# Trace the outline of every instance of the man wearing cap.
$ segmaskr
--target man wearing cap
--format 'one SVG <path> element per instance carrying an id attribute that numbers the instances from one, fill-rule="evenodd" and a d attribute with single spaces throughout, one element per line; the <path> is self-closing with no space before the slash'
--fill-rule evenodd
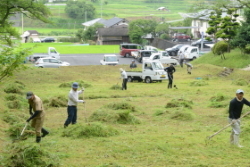
<path id="1" fill-rule="evenodd" d="M 45 116 L 45 112 L 43 106 L 42 100 L 37 96 L 32 93 L 34 92 L 27 92 L 26 99 L 28 99 L 29 107 L 29 111 L 31 116 L 27 121 L 28 123 L 31 119 L 32 120 L 31 125 L 34 129 L 35 127 L 36 137 L 36 141 L 38 144 L 41 140 L 41 137 L 44 137 L 50 133 L 46 130 L 47 129 L 42 128 L 44 121 Z M 34 114 L 32 111 L 33 108 Z M 41 134 L 42 131 L 42 136 Z"/>
<path id="2" fill-rule="evenodd" d="M 74 82 L 72 85 L 72 89 L 70 91 L 68 95 L 68 104 L 67 108 L 68 116 L 64 124 L 64 128 L 66 128 L 70 123 L 75 124 L 76 124 L 77 120 L 77 103 L 84 103 L 84 101 L 83 100 L 79 100 L 79 99 L 78 95 L 82 93 L 83 93 L 84 89 L 83 87 L 82 90 L 78 91 L 77 90 L 79 86 L 77 82 Z"/>
<path id="3" fill-rule="evenodd" d="M 230 101 L 229 110 L 229 123 L 232 123 L 232 131 L 230 136 L 230 140 L 231 144 L 233 144 L 239 147 L 243 147 L 239 144 L 239 136 L 241 131 L 240 130 L 240 119 L 242 111 L 243 105 L 245 104 L 249 106 L 250 106 L 250 102 L 247 99 L 243 98 L 244 94 L 244 91 L 240 89 L 239 88 L 236 92 L 236 97 Z"/>
<path id="4" fill-rule="evenodd" d="M 132 59 L 132 63 L 130 65 L 131 70 L 133 68 L 137 68 L 137 66 L 134 59 L 133 61 Z"/>
<path id="5" fill-rule="evenodd" d="M 122 90 L 127 90 L 127 75 L 126 71 L 121 68 L 120 67 L 121 76 L 123 80 L 122 86 Z"/>

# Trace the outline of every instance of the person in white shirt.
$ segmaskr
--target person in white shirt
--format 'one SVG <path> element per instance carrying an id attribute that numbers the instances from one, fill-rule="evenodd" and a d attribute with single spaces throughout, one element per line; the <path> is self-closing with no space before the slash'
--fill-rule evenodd
<path id="1" fill-rule="evenodd" d="M 184 54 L 181 50 L 180 52 L 179 59 L 179 63 L 182 68 L 183 66 L 184 58 Z"/>
<path id="2" fill-rule="evenodd" d="M 127 75 L 126 71 L 121 68 L 120 67 L 121 75 L 121 76 L 123 80 L 122 86 L 122 90 L 127 90 Z"/>
<path id="3" fill-rule="evenodd" d="M 64 124 L 64 128 L 66 128 L 70 123 L 75 124 L 76 124 L 77 120 L 77 103 L 84 103 L 84 100 L 79 100 L 78 97 L 79 94 L 83 93 L 84 89 L 83 89 L 79 91 L 77 91 L 78 87 L 79 86 L 77 82 L 74 82 L 72 85 L 72 89 L 70 91 L 68 95 L 68 104 L 67 108 L 68 116 Z"/>

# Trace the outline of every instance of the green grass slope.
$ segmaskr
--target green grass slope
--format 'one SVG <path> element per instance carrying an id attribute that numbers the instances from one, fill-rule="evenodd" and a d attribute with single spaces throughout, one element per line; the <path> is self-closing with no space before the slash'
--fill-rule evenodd
<path id="1" fill-rule="evenodd" d="M 224 70 L 223 66 L 219 66 L 198 62 L 202 60 L 209 60 L 210 55 L 205 55 L 193 62 L 194 67 L 191 75 L 187 74 L 186 68 L 177 67 L 174 76 L 174 82 L 178 89 L 167 89 L 167 81 L 149 84 L 136 82 L 128 83 L 128 90 L 126 91 L 112 89 L 110 88 L 121 84 L 119 68 L 129 69 L 128 65 L 108 66 L 72 66 L 55 69 L 43 69 L 31 68 L 25 71 L 16 73 L 14 77 L 0 85 L 2 90 L 17 81 L 23 85 L 22 92 L 32 91 L 43 99 L 46 107 L 46 117 L 45 126 L 51 133 L 43 139 L 39 147 L 60 158 L 60 166 L 67 167 L 87 166 L 92 167 L 142 167 L 149 166 L 153 167 L 172 166 L 217 166 L 248 166 L 250 154 L 247 148 L 250 144 L 249 135 L 249 124 L 250 118 L 246 117 L 242 121 L 241 144 L 246 147 L 240 149 L 234 147 L 229 144 L 230 127 L 213 138 L 210 142 L 206 142 L 206 138 L 227 125 L 227 111 L 229 102 L 235 95 L 236 89 L 241 88 L 246 92 L 245 97 L 250 100 L 249 72 L 236 68 L 233 73 L 226 77 L 222 77 L 218 75 Z M 84 95 L 86 106 L 79 104 L 78 109 L 78 122 L 76 126 L 70 125 L 66 130 L 62 127 L 67 116 L 65 107 L 53 107 L 49 104 L 56 99 L 66 99 L 71 86 L 66 86 L 73 81 L 77 81 L 84 85 L 86 89 Z M 7 109 L 9 103 L 6 99 L 9 93 L 1 92 L 0 114 L 6 116 L 5 110 L 10 114 L 20 115 L 24 114 L 24 118 L 28 118 L 28 108 L 24 94 L 21 95 L 21 107 L 17 109 Z M 8 130 L 11 125 L 1 120 L 6 129 L 2 128 L 0 133 L 2 141 L 0 150 L 6 150 L 0 157 L 0 162 L 4 163 L 4 157 L 10 152 L 5 145 L 13 145 L 12 140 L 4 130 Z M 16 142 L 22 145 L 29 145 L 33 147 L 35 136 L 31 134 L 25 140 Z M 24 125 L 24 120 L 13 123 Z M 249 107 L 244 107 L 243 112 L 249 111 Z M 228 64 L 237 64 L 236 61 Z M 232 57 L 226 56 L 228 60 Z"/>

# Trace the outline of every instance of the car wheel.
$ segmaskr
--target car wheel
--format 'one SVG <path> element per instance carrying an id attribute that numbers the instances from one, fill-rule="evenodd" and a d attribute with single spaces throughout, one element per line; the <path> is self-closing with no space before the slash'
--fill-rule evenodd
<path id="1" fill-rule="evenodd" d="M 129 57 L 130 56 L 129 53 L 126 53 L 124 57 Z"/>
<path id="2" fill-rule="evenodd" d="M 172 56 L 176 56 L 176 54 L 173 50 L 170 54 Z"/>
<path id="3" fill-rule="evenodd" d="M 193 60 L 197 58 L 195 57 L 193 57 Z"/>
<path id="4" fill-rule="evenodd" d="M 39 66 L 39 68 L 43 68 L 43 66 Z"/>
<path id="5" fill-rule="evenodd" d="M 146 77 L 145 79 L 145 83 L 151 83 L 152 81 L 150 77 Z"/>
<path id="6" fill-rule="evenodd" d="M 128 82 L 133 82 L 132 76 L 131 78 L 129 75 L 128 80 Z"/>

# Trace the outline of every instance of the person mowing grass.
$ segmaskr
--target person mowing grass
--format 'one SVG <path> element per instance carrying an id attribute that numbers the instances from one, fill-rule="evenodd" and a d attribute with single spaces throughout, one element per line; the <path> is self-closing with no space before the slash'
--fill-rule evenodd
<path id="1" fill-rule="evenodd" d="M 26 97 L 27 100 L 28 98 L 29 108 L 29 112 L 31 116 L 26 122 L 30 122 L 28 121 L 32 120 L 31 125 L 34 129 L 35 127 L 36 137 L 36 141 L 38 144 L 41 140 L 41 137 L 44 137 L 50 133 L 45 129 L 43 127 L 42 129 L 43 125 L 45 116 L 45 112 L 43 107 L 43 103 L 41 99 L 32 92 L 27 92 Z M 34 114 L 32 111 L 33 108 Z M 42 131 L 42 136 L 41 134 Z"/>
<path id="2" fill-rule="evenodd" d="M 76 124 L 77 122 L 77 104 L 80 103 L 85 103 L 85 101 L 83 100 L 79 100 L 79 99 L 78 95 L 82 93 L 83 93 L 84 89 L 83 87 L 82 90 L 78 91 L 77 90 L 79 86 L 77 82 L 74 82 L 72 85 L 72 89 L 70 91 L 68 95 L 68 103 L 67 110 L 68 116 L 64 124 L 64 128 L 66 128 L 69 124 L 73 123 L 71 124 Z"/>
<path id="3" fill-rule="evenodd" d="M 192 64 L 186 61 L 184 61 L 184 63 L 187 67 L 187 73 L 190 74 L 191 74 L 191 69 L 192 71 L 193 65 Z"/>
<path id="4" fill-rule="evenodd" d="M 120 67 L 121 77 L 123 79 L 122 86 L 122 90 L 127 90 L 127 82 L 128 78 L 127 80 L 127 74 L 125 70 L 121 68 Z"/>
<path id="5" fill-rule="evenodd" d="M 173 78 L 173 73 L 177 71 L 176 70 L 175 68 L 172 64 L 168 67 L 167 67 L 164 69 L 167 73 L 169 82 L 168 83 L 168 89 L 171 89 L 172 88 Z"/>
<path id="6" fill-rule="evenodd" d="M 250 102 L 242 96 L 244 96 L 244 91 L 240 89 L 239 88 L 236 92 L 236 97 L 230 101 L 229 110 L 229 123 L 232 123 L 232 129 L 230 137 L 230 142 L 238 147 L 244 147 L 239 144 L 239 136 L 241 131 L 240 128 L 240 119 L 242 111 L 243 106 L 244 104 L 250 106 Z"/>

